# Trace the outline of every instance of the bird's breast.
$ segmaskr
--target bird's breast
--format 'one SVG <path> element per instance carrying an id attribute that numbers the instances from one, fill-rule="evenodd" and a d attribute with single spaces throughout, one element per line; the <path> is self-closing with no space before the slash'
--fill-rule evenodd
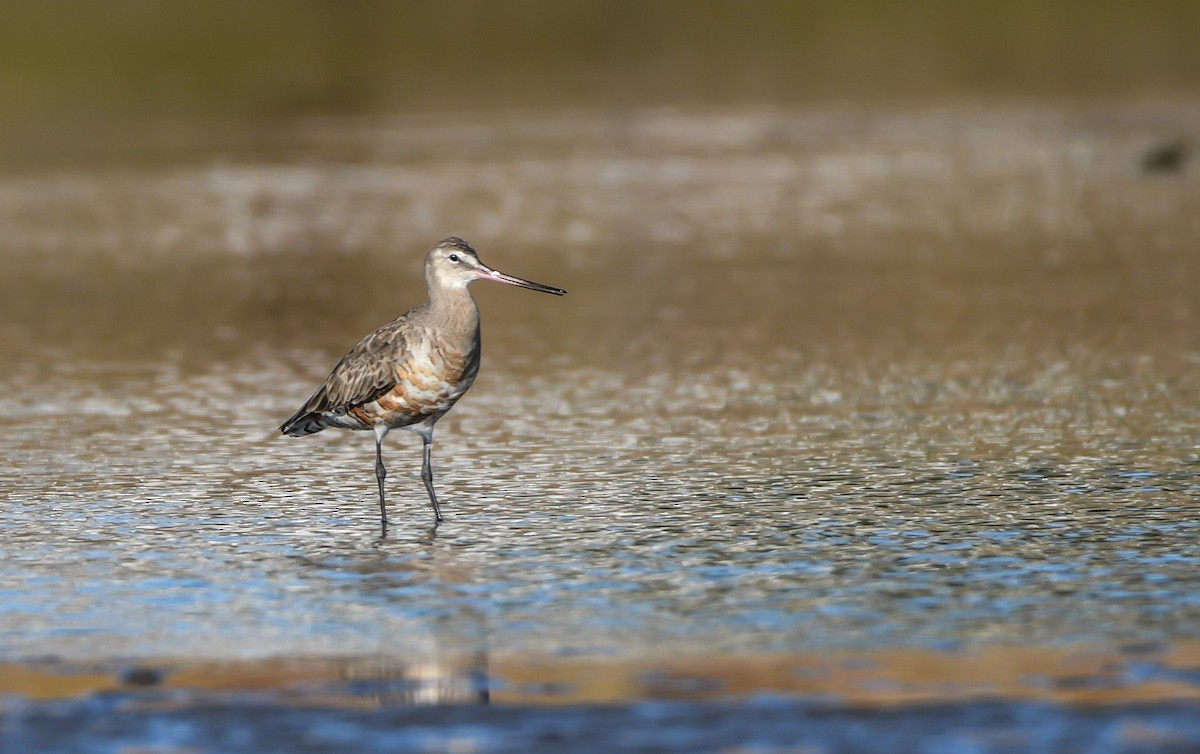
<path id="1" fill-rule="evenodd" d="M 478 364 L 477 354 L 429 348 L 412 351 L 405 359 L 397 361 L 394 368 L 396 382 L 393 388 L 374 401 L 381 419 L 391 426 L 402 426 L 445 413 L 469 389 L 477 374 Z"/>

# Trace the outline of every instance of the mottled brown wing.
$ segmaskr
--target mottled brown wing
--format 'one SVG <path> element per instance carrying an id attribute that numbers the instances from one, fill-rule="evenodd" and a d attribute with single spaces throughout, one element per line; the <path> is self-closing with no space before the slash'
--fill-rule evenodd
<path id="1" fill-rule="evenodd" d="M 396 383 L 394 355 L 407 349 L 405 330 L 401 318 L 372 332 L 349 351 L 336 365 L 324 383 L 293 416 L 280 427 L 281 432 L 295 436 L 311 434 L 327 427 L 323 416 L 337 412 L 343 413 L 348 409 L 371 401 L 388 392 Z"/>

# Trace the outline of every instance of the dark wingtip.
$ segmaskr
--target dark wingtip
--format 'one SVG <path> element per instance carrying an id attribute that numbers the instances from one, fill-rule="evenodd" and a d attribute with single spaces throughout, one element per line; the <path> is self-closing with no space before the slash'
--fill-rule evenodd
<path id="1" fill-rule="evenodd" d="M 283 424 L 279 429 L 282 434 L 294 437 L 299 437 L 315 433 L 324 429 L 327 426 L 319 420 L 318 416 L 312 413 L 298 413 Z"/>

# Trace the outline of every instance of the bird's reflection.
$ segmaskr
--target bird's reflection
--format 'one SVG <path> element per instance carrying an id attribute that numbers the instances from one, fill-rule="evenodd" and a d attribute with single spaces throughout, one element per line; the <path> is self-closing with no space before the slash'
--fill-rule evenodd
<path id="1" fill-rule="evenodd" d="M 462 587 L 476 582 L 474 565 L 457 558 L 454 550 L 439 539 L 439 524 L 414 528 L 381 526 L 377 536 L 367 540 L 313 540 L 308 554 L 296 558 L 315 573 L 336 572 L 339 584 L 352 584 L 365 602 L 387 605 L 400 599 L 404 603 L 396 609 L 408 608 L 412 590 L 434 590 L 437 604 L 446 606 L 427 618 L 406 620 L 412 633 L 385 637 L 397 651 L 348 659 L 342 670 L 343 693 L 384 706 L 459 703 L 489 703 L 490 695 L 486 607 L 476 595 L 465 597 Z"/>
<path id="2" fill-rule="evenodd" d="M 432 658 L 428 661 L 412 662 L 398 662 L 386 659 L 370 660 L 365 659 L 348 662 L 343 669 L 344 691 L 351 696 L 368 700 L 377 706 L 417 706 L 473 703 L 490 704 L 490 690 L 487 654 L 481 651 L 447 662 L 445 658 Z"/>

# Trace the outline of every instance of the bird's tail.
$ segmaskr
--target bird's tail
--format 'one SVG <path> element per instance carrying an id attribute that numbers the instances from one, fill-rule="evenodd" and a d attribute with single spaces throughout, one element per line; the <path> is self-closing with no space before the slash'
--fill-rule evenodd
<path id="1" fill-rule="evenodd" d="M 295 437 L 304 436 L 318 432 L 329 426 L 321 414 L 309 411 L 304 407 L 281 425 L 280 430 L 283 434 Z"/>

